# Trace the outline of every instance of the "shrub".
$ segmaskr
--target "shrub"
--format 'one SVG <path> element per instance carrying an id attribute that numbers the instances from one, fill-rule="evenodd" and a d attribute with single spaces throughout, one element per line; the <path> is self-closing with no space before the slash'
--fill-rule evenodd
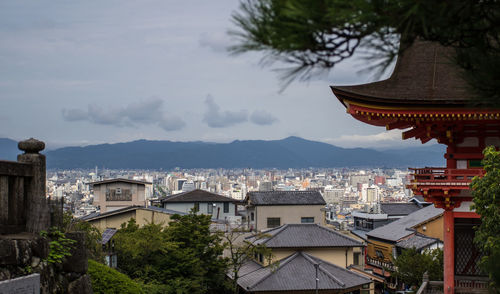
<path id="1" fill-rule="evenodd" d="M 115 270 L 105 265 L 99 263 L 93 260 L 89 260 L 88 263 L 89 265 L 88 270 L 91 280 L 93 291 L 96 294 L 112 294 L 116 293 L 131 294 L 144 294 L 144 292 L 141 288 L 139 284 L 135 282 L 126 275 Z"/>

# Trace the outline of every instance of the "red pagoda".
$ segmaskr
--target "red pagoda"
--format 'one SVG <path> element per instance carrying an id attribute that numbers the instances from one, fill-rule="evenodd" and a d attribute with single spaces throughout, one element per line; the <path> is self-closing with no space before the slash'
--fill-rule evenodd
<path id="1" fill-rule="evenodd" d="M 347 112 L 360 121 L 376 126 L 385 126 L 387 130 L 398 129 L 405 130 L 402 135 L 403 139 L 415 138 L 425 143 L 435 138 L 438 143 L 447 145 L 446 160 L 446 167 L 412 168 L 413 180 L 409 187 L 417 195 L 421 195 L 437 207 L 444 208 L 444 293 L 467 292 L 485 288 L 487 284 L 477 265 L 482 254 L 473 245 L 474 232 L 472 227 L 480 222 L 479 215 L 469 209 L 472 198 L 469 185 L 474 176 L 482 176 L 484 171 L 481 166 L 482 150 L 490 144 L 500 148 L 500 109 L 488 109 L 480 106 L 473 97 L 461 75 L 461 71 L 452 61 L 454 50 L 430 42 L 416 41 L 398 57 L 394 71 L 389 79 L 373 83 L 351 86 L 332 86 L 333 93 L 346 108 Z"/>

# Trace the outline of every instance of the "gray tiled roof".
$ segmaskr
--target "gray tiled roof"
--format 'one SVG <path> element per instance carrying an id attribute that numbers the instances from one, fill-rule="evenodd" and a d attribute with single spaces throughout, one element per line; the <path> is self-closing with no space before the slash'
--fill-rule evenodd
<path id="1" fill-rule="evenodd" d="M 412 230 L 408 230 L 415 226 L 433 218 L 437 217 L 442 214 L 444 210 L 440 208 L 436 208 L 432 205 L 418 210 L 402 218 L 390 223 L 386 225 L 375 229 L 367 233 L 367 237 L 373 237 L 390 241 L 396 242 L 407 236 L 409 236 L 415 232 Z"/>
<path id="2" fill-rule="evenodd" d="M 353 229 L 352 231 L 351 229 L 351 233 L 352 233 L 361 238 L 365 240 L 367 240 L 367 236 L 366 235 L 367 231 L 357 229 Z"/>
<path id="3" fill-rule="evenodd" d="M 424 197 L 421 195 L 414 195 L 409 201 L 409 202 L 413 202 L 414 201 L 418 203 L 425 204 L 431 203 L 426 201 L 425 201 Z"/>
<path id="4" fill-rule="evenodd" d="M 325 201 L 319 192 L 315 191 L 268 191 L 264 192 L 248 192 L 247 197 L 252 205 L 326 205 Z"/>
<path id="5" fill-rule="evenodd" d="M 227 197 L 199 189 L 197 189 L 192 191 L 176 194 L 159 199 L 163 203 L 167 202 L 169 203 L 174 202 L 178 203 L 193 202 L 241 202 L 237 200 Z"/>
<path id="6" fill-rule="evenodd" d="M 407 215 L 416 211 L 422 208 L 417 205 L 418 204 L 411 202 L 413 203 L 382 203 L 380 204 L 382 212 L 383 213 L 387 214 L 388 216 L 399 215 Z"/>
<path id="7" fill-rule="evenodd" d="M 355 247 L 364 246 L 362 243 L 352 238 L 330 229 L 316 224 L 286 224 L 279 227 L 262 232 L 269 237 L 256 240 L 254 236 L 246 238 L 251 242 L 254 242 L 258 244 L 264 244 L 269 248 L 299 248 L 332 247 Z"/>
<path id="8" fill-rule="evenodd" d="M 314 290 L 316 285 L 315 278 L 315 264 L 319 264 L 318 271 L 318 277 L 319 279 L 318 288 L 322 290 L 332 290 L 336 289 L 341 290 L 360 286 L 371 282 L 369 279 L 343 268 L 337 266 L 303 252 L 299 251 L 280 261 L 277 269 L 270 266 L 253 271 L 241 276 L 238 280 L 238 284 L 247 291 L 255 292 L 274 291 L 291 291 Z"/>
<path id="9" fill-rule="evenodd" d="M 172 210 L 153 206 L 146 207 L 144 206 L 130 206 L 126 207 L 110 211 L 104 213 L 100 213 L 96 212 L 79 218 L 81 220 L 87 221 L 97 219 L 108 216 L 122 213 L 134 210 L 140 209 L 153 211 L 160 212 L 168 214 L 172 214 L 186 215 L 187 213 Z"/>
<path id="10" fill-rule="evenodd" d="M 418 250 L 422 249 L 431 245 L 438 242 L 443 242 L 438 239 L 422 235 L 418 235 L 416 234 L 406 239 L 399 241 L 396 245 L 396 246 L 407 249 L 414 248 Z"/>
<path id="11" fill-rule="evenodd" d="M 117 178 L 115 179 L 111 179 L 93 182 L 89 182 L 88 185 L 98 185 L 111 183 L 122 182 L 133 184 L 145 185 L 148 184 L 148 185 L 152 184 L 151 182 L 135 180 L 121 178 Z"/>

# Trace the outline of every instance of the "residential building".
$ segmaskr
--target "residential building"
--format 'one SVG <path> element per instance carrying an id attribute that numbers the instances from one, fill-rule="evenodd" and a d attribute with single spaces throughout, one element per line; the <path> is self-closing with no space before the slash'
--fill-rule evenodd
<path id="1" fill-rule="evenodd" d="M 377 204 L 367 211 L 354 211 L 352 214 L 354 221 L 354 228 L 350 231 L 354 234 L 366 240 L 366 233 L 380 227 L 384 226 L 409 214 L 418 210 L 423 207 L 413 202 L 409 203 L 381 203 Z"/>
<path id="2" fill-rule="evenodd" d="M 162 207 L 166 209 L 188 213 L 192 210 L 196 211 L 198 213 L 212 216 L 212 219 L 224 220 L 228 220 L 232 222 L 236 221 L 238 218 L 236 214 L 237 209 L 237 205 L 241 201 L 199 189 L 197 189 L 192 191 L 176 194 L 162 198 L 156 201 Z"/>
<path id="3" fill-rule="evenodd" d="M 272 262 L 281 260 L 291 255 L 297 251 L 301 251 L 343 268 L 353 265 L 364 267 L 364 256 L 363 252 L 365 247 L 363 243 L 339 232 L 317 224 L 286 224 L 279 227 L 264 231 L 264 238 L 259 235 L 248 237 L 247 240 L 255 244 L 264 244 L 267 248 L 271 249 L 273 257 Z M 267 264 L 261 255 L 257 260 L 264 265 Z"/>
<path id="4" fill-rule="evenodd" d="M 324 216 L 321 209 L 325 207 L 326 203 L 320 193 L 316 191 L 269 191 L 265 192 L 248 192 L 244 202 L 247 208 L 247 217 L 246 221 L 249 228 L 259 231 L 280 226 L 284 224 L 317 223 L 324 225 Z"/>
<path id="5" fill-rule="evenodd" d="M 385 268 L 393 269 L 393 259 L 397 257 L 401 249 L 414 247 L 419 250 L 439 248 L 442 247 L 443 233 L 443 209 L 432 206 L 427 206 L 404 217 L 366 233 L 367 239 L 367 265 L 375 267 L 374 272 L 378 270 L 381 274 Z"/>
<path id="6" fill-rule="evenodd" d="M 102 213 L 96 212 L 80 218 L 78 219 L 88 222 L 98 229 L 103 232 L 107 229 L 119 229 L 123 223 L 127 222 L 133 218 L 139 226 L 142 226 L 149 223 L 161 224 L 168 225 L 171 216 L 175 214 L 184 214 L 186 213 L 151 206 L 147 207 L 141 206 L 130 206 L 127 207 Z"/>
<path id="7" fill-rule="evenodd" d="M 89 183 L 93 190 L 94 196 L 94 205 L 103 213 L 131 206 L 146 206 L 147 202 L 146 191 L 146 185 L 151 185 L 151 182 L 132 180 L 119 178 L 117 179 L 112 179 Z"/>
<path id="8" fill-rule="evenodd" d="M 372 281 L 365 276 L 335 265 L 302 251 L 298 251 L 281 260 L 277 266 L 273 265 L 264 266 L 256 262 L 251 261 L 247 263 L 240 269 L 239 273 L 238 284 L 243 293 L 290 293 L 311 294 L 315 293 L 315 289 L 320 289 L 318 293 L 358 293 L 365 294 L 370 293 Z"/>

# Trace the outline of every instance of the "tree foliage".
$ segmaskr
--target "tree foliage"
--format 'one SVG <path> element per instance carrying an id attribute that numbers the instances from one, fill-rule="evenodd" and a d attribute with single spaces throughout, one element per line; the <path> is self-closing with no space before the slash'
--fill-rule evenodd
<path id="1" fill-rule="evenodd" d="M 223 251 L 219 234 L 211 234 L 209 229 L 210 221 L 210 216 L 191 214 L 181 216 L 174 215 L 167 228 L 160 224 L 148 224 L 142 227 L 138 226 L 134 219 L 123 225 L 114 237 L 118 260 L 118 267 L 131 277 L 147 284 L 147 288 L 152 292 L 163 293 L 221 293 L 225 276 L 225 261 L 221 256 Z"/>
<path id="2" fill-rule="evenodd" d="M 233 14 L 233 20 L 239 30 L 229 32 L 239 40 L 231 49 L 235 54 L 250 51 L 262 51 L 268 54 L 268 61 L 280 60 L 293 66 L 284 70 L 282 78 L 288 83 L 297 78 L 306 79 L 310 77 L 314 69 L 329 69 L 358 52 L 369 61 L 371 68 L 385 69 L 401 50 L 405 49 L 417 38 L 436 42 L 457 48 L 456 63 L 465 70 L 469 83 L 484 102 L 499 102 L 500 84 L 497 82 L 500 78 L 500 1 L 473 1 L 467 0 L 445 1 L 424 0 L 420 1 L 406 0 L 241 0 L 240 9 Z"/>
<path id="3" fill-rule="evenodd" d="M 141 288 L 140 284 L 137 283 L 132 280 L 126 275 L 115 270 L 103 264 L 97 262 L 93 260 L 88 260 L 88 273 L 90 277 L 93 291 L 96 294 L 141 294 L 145 293 Z"/>
<path id="4" fill-rule="evenodd" d="M 480 262 L 481 267 L 489 274 L 492 288 L 500 289 L 500 195 L 500 151 L 496 151 L 496 147 L 490 146 L 483 151 L 484 155 L 483 166 L 486 173 L 483 178 L 475 177 L 471 185 L 472 191 L 474 196 L 473 201 L 474 203 L 472 207 L 481 217 L 481 224 L 477 227 L 474 241 L 483 254 L 484 254 Z"/>
<path id="5" fill-rule="evenodd" d="M 439 249 L 431 251 L 425 251 L 421 254 L 414 248 L 403 250 L 402 254 L 397 257 L 394 261 L 394 263 L 396 270 L 393 275 L 406 284 L 412 286 L 420 286 L 422 283 L 423 275 L 427 272 L 430 280 L 439 281 L 443 281 L 443 251 Z"/>

